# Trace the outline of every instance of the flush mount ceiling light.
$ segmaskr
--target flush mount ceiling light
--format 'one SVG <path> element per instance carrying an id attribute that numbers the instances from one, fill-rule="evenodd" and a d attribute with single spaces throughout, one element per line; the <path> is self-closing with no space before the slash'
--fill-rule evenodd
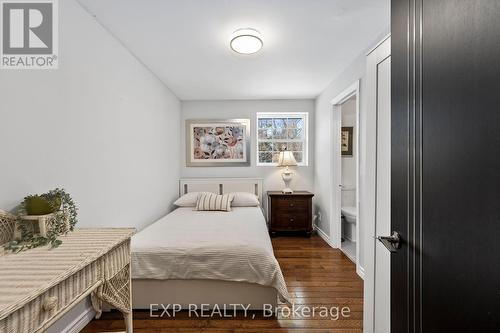
<path id="1" fill-rule="evenodd" d="M 252 54 L 258 52 L 263 46 L 263 42 L 260 34 L 257 30 L 249 28 L 239 29 L 234 32 L 231 37 L 230 44 L 231 49 L 236 52 L 242 54 Z"/>

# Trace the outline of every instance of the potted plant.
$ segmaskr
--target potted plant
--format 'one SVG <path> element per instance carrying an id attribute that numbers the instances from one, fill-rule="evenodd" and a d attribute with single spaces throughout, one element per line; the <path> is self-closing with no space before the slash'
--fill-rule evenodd
<path id="1" fill-rule="evenodd" d="M 39 195 L 30 195 L 24 198 L 19 207 L 17 214 L 17 224 L 20 237 L 8 243 L 4 248 L 16 252 L 50 244 L 52 248 L 59 246 L 63 242 L 57 237 L 72 231 L 77 222 L 77 207 L 69 194 L 63 189 L 57 188 L 46 193 Z"/>
<path id="2" fill-rule="evenodd" d="M 54 198 L 50 198 L 45 194 L 40 195 L 30 195 L 24 198 L 23 204 L 25 209 L 26 215 L 33 216 L 45 215 L 50 214 L 59 210 L 61 205 L 61 199 L 58 197 Z"/>

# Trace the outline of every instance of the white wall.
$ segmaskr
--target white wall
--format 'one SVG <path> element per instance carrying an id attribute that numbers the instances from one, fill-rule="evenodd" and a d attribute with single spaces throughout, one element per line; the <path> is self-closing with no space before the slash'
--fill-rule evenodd
<path id="1" fill-rule="evenodd" d="M 360 164 L 364 154 L 363 122 L 365 117 L 364 97 L 366 64 L 366 52 L 363 52 L 339 75 L 335 78 L 317 98 L 315 104 L 315 151 L 316 161 L 314 167 L 314 177 L 316 197 L 315 204 L 315 211 L 318 215 L 317 226 L 327 235 L 331 235 L 334 233 L 341 233 L 341 230 L 330 230 L 331 214 L 331 204 L 334 200 L 331 189 L 332 183 L 332 142 L 331 138 L 332 116 L 333 108 L 330 101 L 343 91 L 360 78 L 360 122 L 358 128 L 360 132 Z M 364 268 L 364 244 L 360 241 L 359 252 L 359 265 Z M 359 238 L 360 240 L 364 239 L 364 231 L 362 218 L 358 218 Z M 375 46 L 382 38 L 388 34 L 390 27 L 373 42 L 372 46 Z M 360 191 L 363 187 L 363 170 L 360 170 Z M 360 210 L 362 210 L 363 203 L 359 202 Z M 365 50 L 367 51 L 372 47 L 369 47 Z"/>
<path id="2" fill-rule="evenodd" d="M 148 70 L 74 1 L 59 1 L 60 35 L 60 65 L 58 70 L 5 70 L 0 72 L 0 149 L 2 156 L 0 167 L 0 207 L 11 210 L 28 194 L 45 192 L 56 187 L 63 187 L 72 195 L 79 207 L 79 226 L 133 226 L 141 228 L 167 213 L 178 192 L 179 165 L 177 161 L 180 152 L 179 143 L 180 101 Z"/>
<path id="3" fill-rule="evenodd" d="M 317 194 L 315 209 L 319 215 L 318 220 L 318 227 L 329 236 L 330 232 L 330 207 L 333 200 L 331 196 L 332 177 L 331 172 L 332 151 L 333 151 L 331 132 L 333 108 L 330 101 L 357 80 L 361 78 L 360 97 L 360 105 L 362 108 L 363 84 L 363 78 L 365 71 L 365 57 L 363 53 L 339 76 L 316 98 L 315 111 L 316 116 L 315 141 L 316 159 L 314 177 L 315 175 L 315 190 Z"/>
<path id="4" fill-rule="evenodd" d="M 314 156 L 314 133 L 312 129 L 314 125 L 314 100 L 224 100 L 222 101 L 188 101 L 182 102 L 182 110 L 181 125 L 183 148 L 180 159 L 181 177 L 259 177 L 264 179 L 264 191 L 282 189 L 284 185 L 281 177 L 282 168 L 266 166 L 256 166 L 256 139 L 255 135 L 256 113 L 261 112 L 309 112 L 309 166 L 292 168 L 295 174 L 291 185 L 292 189 L 314 191 L 314 172 L 313 168 Z M 251 120 L 251 166 L 247 167 L 186 167 L 185 160 L 185 119 L 233 119 L 235 118 L 246 118 Z"/>

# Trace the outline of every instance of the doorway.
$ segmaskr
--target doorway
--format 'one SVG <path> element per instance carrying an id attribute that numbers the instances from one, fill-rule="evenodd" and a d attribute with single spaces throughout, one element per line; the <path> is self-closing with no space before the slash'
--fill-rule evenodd
<path id="1" fill-rule="evenodd" d="M 340 138 L 341 146 L 341 237 L 341 249 L 351 261 L 356 262 L 357 252 L 356 248 L 357 238 L 357 202 L 356 198 L 357 186 L 356 188 L 357 180 L 356 168 L 357 161 L 355 151 L 355 147 L 357 143 L 357 136 L 358 130 L 356 118 L 356 112 L 357 96 L 353 95 L 339 106 L 339 111 L 341 115 L 341 134 Z"/>
<path id="2" fill-rule="evenodd" d="M 331 101 L 333 108 L 332 135 L 333 148 L 332 174 L 332 216 L 330 230 L 330 238 L 335 246 L 341 249 L 348 258 L 356 264 L 356 271 L 363 279 L 364 273 L 359 264 L 360 251 L 359 222 L 359 125 L 359 79 Z"/>

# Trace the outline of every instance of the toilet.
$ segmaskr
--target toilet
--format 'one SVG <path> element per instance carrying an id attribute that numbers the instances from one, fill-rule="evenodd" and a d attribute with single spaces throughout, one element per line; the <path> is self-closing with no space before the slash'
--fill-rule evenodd
<path id="1" fill-rule="evenodd" d="M 341 213 L 344 218 L 344 220 L 347 224 L 345 229 L 345 236 L 352 241 L 356 241 L 355 237 L 356 233 L 355 231 L 357 218 L 356 215 L 356 207 L 348 206 L 344 206 L 346 207 L 341 207 Z"/>
<path id="2" fill-rule="evenodd" d="M 346 222 L 351 223 L 356 223 L 356 207 L 352 207 L 349 206 L 345 207 L 341 207 L 341 212 L 342 214 L 345 218 Z"/>

